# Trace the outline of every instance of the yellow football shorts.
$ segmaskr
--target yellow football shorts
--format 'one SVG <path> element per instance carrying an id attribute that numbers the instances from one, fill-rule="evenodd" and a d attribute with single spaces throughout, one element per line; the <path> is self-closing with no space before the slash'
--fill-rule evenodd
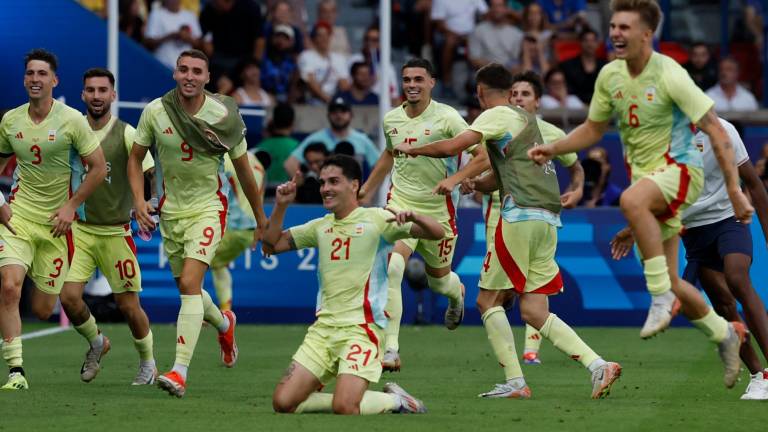
<path id="1" fill-rule="evenodd" d="M 215 255 L 225 230 L 226 224 L 226 212 L 208 212 L 194 217 L 175 220 L 161 220 L 160 227 L 163 240 L 164 250 L 171 268 L 172 273 L 175 278 L 180 276 L 183 265 L 184 259 L 192 258 L 210 265 Z"/>
<path id="2" fill-rule="evenodd" d="M 83 283 L 90 280 L 97 268 L 107 279 L 114 293 L 141 292 L 141 275 L 138 260 L 136 254 L 136 247 L 128 226 L 126 224 L 124 236 L 109 235 L 100 235 L 89 232 L 79 227 L 73 230 L 76 250 L 70 270 L 66 278 L 66 282 L 76 282 Z"/>
<path id="3" fill-rule="evenodd" d="M 31 221 L 15 214 L 11 222 L 17 234 L 13 234 L 4 226 L 0 225 L 0 267 L 8 265 L 18 265 L 23 266 L 38 289 L 47 294 L 58 295 L 62 287 L 70 267 L 75 249 L 72 232 L 55 239 L 51 233 L 52 226 Z"/>
<path id="4" fill-rule="evenodd" d="M 362 378 L 372 383 L 379 382 L 382 370 L 379 349 L 379 341 L 382 340 L 383 330 L 375 324 L 366 324 L 337 327 L 328 326 L 317 322 L 310 326 L 302 344 L 293 356 L 293 360 L 305 367 L 324 385 L 334 379 L 340 374 L 351 374 Z"/>
<path id="5" fill-rule="evenodd" d="M 500 218 L 494 234 L 494 246 L 497 259 L 503 272 L 496 272 L 484 282 L 486 289 L 502 289 L 510 283 L 518 293 L 535 293 L 551 295 L 561 292 L 563 288 L 563 283 L 559 268 L 555 260 L 555 254 L 557 242 L 557 228 L 547 222 L 536 220 L 520 221 L 512 223 L 507 222 Z"/>
<path id="6" fill-rule="evenodd" d="M 218 268 L 226 266 L 240 256 L 243 252 L 247 250 L 253 242 L 254 230 L 231 230 L 226 231 L 217 249 L 214 257 L 210 264 L 210 268 Z"/>
<path id="7" fill-rule="evenodd" d="M 643 177 L 653 181 L 660 189 L 667 204 L 667 209 L 664 214 L 657 216 L 662 232 L 662 239 L 666 240 L 679 233 L 682 227 L 681 218 L 683 211 L 697 200 L 703 187 L 704 180 L 703 171 L 699 168 L 681 164 L 670 164 Z"/>

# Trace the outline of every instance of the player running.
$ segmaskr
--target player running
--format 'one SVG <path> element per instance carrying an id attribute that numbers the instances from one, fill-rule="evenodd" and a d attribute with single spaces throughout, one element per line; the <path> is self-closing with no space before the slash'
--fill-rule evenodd
<path id="1" fill-rule="evenodd" d="M 485 181 L 491 190 L 483 196 L 483 213 L 486 224 L 486 235 L 487 251 L 479 281 L 480 292 L 477 300 L 478 310 L 482 314 L 492 308 L 502 306 L 513 299 L 514 293 L 513 286 L 503 269 L 495 252 L 494 235 L 500 215 L 501 203 L 495 181 Z M 543 90 L 539 76 L 533 72 L 525 72 L 513 76 L 510 102 L 532 114 L 536 114 L 539 108 L 539 103 Z M 557 157 L 560 163 L 569 169 L 571 183 L 560 198 L 562 208 L 574 208 L 580 200 L 583 192 L 584 173 L 575 152 Z M 540 364 L 539 349 L 542 339 L 541 333 L 530 325 L 526 324 L 524 352 L 522 358 L 525 364 Z M 545 143 L 552 142 L 565 136 L 564 131 L 549 123 L 537 118 L 537 123 Z M 503 359 L 499 358 L 501 364 L 509 364 L 506 360 L 509 355 L 515 355 L 514 351 L 510 352 L 504 341 L 490 336 L 498 334 L 489 328 L 489 339 L 496 353 L 504 352 Z M 474 183 L 475 189 L 482 186 L 484 181 Z M 504 368 L 508 375 L 514 371 Z M 490 320 L 488 324 L 492 325 L 496 320 Z M 505 294 L 499 294 L 502 289 Z"/>
<path id="2" fill-rule="evenodd" d="M 62 305 L 75 330 L 87 340 L 90 346 L 80 371 L 81 379 L 86 382 L 93 380 L 100 370 L 100 359 L 110 348 L 110 340 L 101 333 L 94 318 L 82 297 L 85 285 L 90 280 L 97 269 L 106 277 L 114 294 L 116 303 L 128 322 L 140 360 L 139 369 L 132 385 L 153 384 L 157 374 L 153 352 L 153 340 L 148 318 L 141 306 L 138 294 L 141 290 L 141 275 L 135 247 L 130 228 L 130 211 L 133 206 L 127 174 L 127 163 L 136 129 L 110 114 L 110 108 L 116 97 L 113 74 L 107 69 L 94 68 L 84 72 L 82 97 L 87 109 L 86 120 L 100 142 L 106 160 L 107 174 L 105 180 L 78 209 L 79 221 L 73 228 L 75 247 L 75 254 L 60 295 Z M 155 163 L 148 153 L 143 163 L 143 172 L 151 170 Z"/>
<path id="3" fill-rule="evenodd" d="M 52 98 L 52 90 L 58 85 L 57 60 L 53 53 L 36 48 L 25 56 L 24 85 L 29 97 L 29 102 L 6 113 L 0 124 L 0 170 L 12 155 L 16 155 L 17 166 L 11 191 L 10 206 L 3 204 L 0 216 L 4 226 L 0 228 L 0 308 L 0 331 L 3 337 L 2 356 L 9 368 L 9 379 L 2 389 L 15 390 L 28 388 L 22 358 L 21 323 L 19 312 L 19 301 L 24 278 L 28 274 L 36 288 L 32 293 L 32 310 L 38 318 L 45 320 L 51 315 L 70 267 L 74 246 L 71 229 L 76 210 L 104 179 L 106 174 L 105 159 L 98 141 L 81 113 Z M 73 193 L 73 170 L 82 160 L 89 166 L 89 175 Z M 13 228 L 9 223 L 13 211 Z"/>
<path id="4" fill-rule="evenodd" d="M 696 146 L 702 152 L 705 179 L 702 192 L 697 201 L 682 213 L 682 223 L 685 228 L 681 236 L 685 246 L 687 265 L 682 278 L 693 284 L 700 282 L 718 314 L 732 321 L 741 320 L 736 304 L 737 300 L 742 306 L 750 333 L 754 336 L 764 356 L 768 360 L 768 315 L 763 302 L 753 287 L 749 274 L 752 257 L 753 242 L 749 226 L 737 221 L 726 191 L 724 177 L 717 164 L 710 140 L 706 134 L 699 132 L 696 136 Z M 740 178 L 748 189 L 760 221 L 764 236 L 768 233 L 768 194 L 750 160 L 745 147 L 735 127 L 725 119 L 719 119 L 733 145 Z M 768 378 L 750 342 L 741 346 L 741 357 L 750 371 L 751 380 L 741 400 L 768 400 Z M 618 259 L 627 255 L 633 244 L 631 232 L 627 227 L 619 233 L 611 243 L 614 258 Z"/>
<path id="5" fill-rule="evenodd" d="M 324 207 L 332 213 L 282 232 L 283 220 L 287 207 L 295 199 L 296 187 L 294 180 L 284 184 L 277 189 L 276 203 L 264 236 L 265 251 L 269 253 L 316 247 L 319 255 L 318 272 L 319 288 L 316 321 L 309 329 L 291 364 L 272 395 L 274 411 L 290 413 L 331 412 L 338 414 L 375 414 L 389 412 L 421 413 L 426 411 L 422 402 L 412 397 L 396 384 L 388 383 L 381 392 L 367 390 L 370 383 L 378 382 L 382 372 L 380 345 L 382 330 L 388 323 L 384 310 L 387 293 L 387 258 L 395 241 L 405 238 L 422 238 L 436 240 L 445 237 L 443 226 L 432 218 L 412 212 L 359 207 L 357 197 L 362 177 L 359 165 L 352 157 L 337 154 L 326 160 L 320 172 L 320 184 Z M 333 394 L 317 391 L 336 377 L 336 386 Z"/>
<path id="6" fill-rule="evenodd" d="M 548 296 L 562 292 L 563 283 L 559 268 L 554 258 L 557 242 L 557 228 L 561 226 L 559 214 L 562 207 L 559 186 L 552 162 L 539 166 L 526 158 L 526 151 L 543 141 L 535 114 L 509 104 L 513 76 L 503 65 L 492 63 L 478 70 L 476 75 L 478 99 L 484 111 L 466 131 L 453 138 L 422 147 L 413 147 L 404 142 L 395 148 L 395 152 L 433 157 L 443 157 L 456 154 L 479 143 L 484 143 L 486 148 L 463 169 L 440 183 L 437 192 L 448 193 L 465 178 L 477 175 L 488 169 L 489 156 L 493 173 L 479 182 L 497 183 L 502 199 L 501 213 L 494 235 L 495 253 L 519 300 L 522 319 L 535 328 L 556 347 L 589 370 L 593 386 L 591 396 L 596 399 L 606 397 L 622 369 L 618 363 L 606 362 L 581 340 L 574 330 L 548 309 Z M 486 308 L 482 318 L 493 347 L 505 370 L 506 381 L 480 397 L 526 399 L 532 394 L 524 379 L 514 347 L 514 337 L 503 307 L 503 299 L 512 291 L 496 290 L 483 290 L 477 306 Z"/>
<path id="7" fill-rule="evenodd" d="M 361 200 L 369 201 L 371 195 L 391 171 L 391 186 L 387 199 L 387 207 L 400 210 L 413 210 L 436 219 L 442 224 L 446 234 L 438 240 L 416 239 L 404 239 L 396 243 L 388 265 L 389 290 L 386 311 L 390 321 L 385 331 L 385 352 L 382 363 L 385 370 L 395 371 L 400 369 L 401 363 L 399 353 L 399 332 L 402 315 L 402 300 L 401 287 L 406 263 L 415 250 L 424 258 L 428 285 L 430 289 L 447 297 L 449 301 L 444 320 L 446 328 L 452 330 L 460 326 L 464 313 L 464 288 L 457 274 L 450 271 L 458 234 L 456 223 L 456 204 L 459 198 L 459 191 L 443 196 L 431 193 L 438 182 L 457 171 L 460 164 L 460 157 L 453 157 L 439 160 L 427 158 L 395 158 L 392 154 L 393 146 L 403 141 L 415 146 L 422 146 L 438 140 L 452 137 L 462 132 L 468 125 L 455 109 L 432 99 L 431 94 L 435 84 L 434 71 L 429 61 L 417 58 L 409 60 L 402 68 L 402 83 L 407 102 L 385 114 L 383 125 L 387 146 L 367 181 L 361 188 Z"/>
<path id="8" fill-rule="evenodd" d="M 637 241 L 642 258 L 647 286 L 652 298 L 650 310 L 640 333 L 641 337 L 648 338 L 664 330 L 670 323 L 675 295 L 681 300 L 683 314 L 712 341 L 718 344 L 721 357 L 725 365 L 724 384 L 730 388 L 735 384 L 739 369 L 738 351 L 746 329 L 740 322 L 729 323 L 715 313 L 696 289 L 678 276 L 677 261 L 681 212 L 696 200 L 703 185 L 702 162 L 700 153 L 694 145 L 693 123 L 709 136 L 720 167 L 724 174 L 728 194 L 738 220 L 748 222 L 754 210 L 739 187 L 732 146 L 713 108 L 713 101 L 700 90 L 681 66 L 669 57 L 652 51 L 652 37 L 662 14 L 655 0 L 612 0 L 610 34 L 617 58 L 602 69 L 598 77 L 587 120 L 562 140 L 531 149 L 528 156 L 542 164 L 556 155 L 580 150 L 598 142 L 608 128 L 613 113 L 618 116 L 618 126 L 633 184 L 621 196 L 621 208 Z"/>
<path id="9" fill-rule="evenodd" d="M 232 277 L 228 266 L 249 247 L 255 247 L 254 232 L 257 226 L 254 214 L 247 202 L 247 198 L 236 176 L 236 172 L 230 158 L 225 155 L 225 175 L 230 187 L 228 197 L 229 206 L 227 217 L 227 229 L 210 265 L 214 287 L 220 310 L 227 311 L 232 309 Z M 263 199 L 265 169 L 254 154 L 249 151 L 246 155 L 254 176 L 259 192 Z"/>
<path id="10" fill-rule="evenodd" d="M 204 320 L 218 329 L 222 362 L 228 367 L 234 366 L 238 355 L 234 334 L 236 318 L 232 311 L 220 312 L 206 291 L 201 289 L 204 275 L 224 234 L 227 210 L 227 185 L 224 175 L 224 154 L 228 153 L 260 228 L 266 223 L 261 197 L 246 155 L 245 128 L 234 100 L 228 97 L 204 92 L 204 86 L 210 79 L 208 58 L 199 50 L 187 50 L 179 56 L 174 74 L 177 87 L 149 104 L 142 113 L 129 159 L 128 172 L 136 210 L 136 218 L 142 230 L 153 230 L 155 225 L 149 213 L 155 210 L 144 199 L 144 181 L 141 164 L 150 145 L 156 149 L 156 170 L 161 232 L 165 251 L 182 299 L 177 322 L 176 359 L 172 370 L 158 378 L 158 385 L 172 395 L 182 398 L 186 389 L 187 370 Z M 261 228 L 254 231 L 254 241 L 259 240 Z"/>

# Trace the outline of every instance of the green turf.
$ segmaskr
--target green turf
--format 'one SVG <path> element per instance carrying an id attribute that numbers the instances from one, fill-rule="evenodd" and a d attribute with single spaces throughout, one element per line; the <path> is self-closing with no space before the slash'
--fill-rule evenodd
<path id="1" fill-rule="evenodd" d="M 694 329 L 674 329 L 651 341 L 640 341 L 637 329 L 583 328 L 578 330 L 597 352 L 624 365 L 624 374 L 607 400 L 591 401 L 589 376 L 578 363 L 572 362 L 545 341 L 542 348 L 543 366 L 522 366 L 533 393 L 532 400 L 482 400 L 476 397 L 504 377 L 490 350 L 483 327 L 465 327 L 452 333 L 439 327 L 404 327 L 401 341 L 403 372 L 384 376 L 376 389 L 388 380 L 395 380 L 426 403 L 430 413 L 420 416 L 385 415 L 360 418 L 346 418 L 329 415 L 275 415 L 271 409 L 271 392 L 306 330 L 304 326 L 239 326 L 240 359 L 234 370 L 221 367 L 213 329 L 203 329 L 190 372 L 187 394 L 182 400 L 169 397 L 154 387 L 130 387 L 138 361 L 126 326 L 108 325 L 102 327 L 114 344 L 97 379 L 89 384 L 79 382 L 79 369 L 86 345 L 74 331 L 24 341 L 25 365 L 31 388 L 28 392 L 0 392 L 0 430 L 119 431 L 271 431 L 275 430 L 380 431 L 426 430 L 445 431 L 577 431 L 760 430 L 765 424 L 765 404 L 738 400 L 749 379 L 746 371 L 734 390 L 726 390 L 722 384 L 722 372 L 714 346 Z M 173 359 L 175 329 L 165 324 L 153 327 L 157 358 L 161 369 L 169 368 Z M 515 336 L 522 342 L 522 330 L 518 329 Z"/>

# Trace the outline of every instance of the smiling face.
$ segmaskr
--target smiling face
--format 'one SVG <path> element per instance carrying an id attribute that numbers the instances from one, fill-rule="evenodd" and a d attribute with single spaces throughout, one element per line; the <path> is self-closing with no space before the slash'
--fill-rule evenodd
<path id="1" fill-rule="evenodd" d="M 48 62 L 41 60 L 31 60 L 26 64 L 24 79 L 24 86 L 27 91 L 30 100 L 41 100 L 52 97 L 52 89 L 58 85 L 58 78 Z"/>
<path id="2" fill-rule="evenodd" d="M 356 180 L 351 180 L 346 177 L 340 167 L 333 165 L 328 165 L 321 170 L 319 179 L 320 183 L 320 192 L 323 202 L 323 207 L 334 213 L 342 211 L 355 203 L 357 199 L 357 195 L 359 188 L 359 182 Z"/>
<path id="3" fill-rule="evenodd" d="M 178 89 L 181 96 L 188 99 L 192 99 L 199 96 L 203 93 L 204 86 L 209 82 L 210 76 L 207 64 L 203 59 L 187 56 L 183 56 L 178 59 L 176 68 L 173 74 L 174 79 L 177 83 Z"/>
<path id="4" fill-rule="evenodd" d="M 429 73 L 426 69 L 419 67 L 409 67 L 402 70 L 402 86 L 408 103 L 414 105 L 424 100 L 429 100 L 435 84 L 435 79 L 431 77 Z"/>
<path id="5" fill-rule="evenodd" d="M 83 101 L 86 105 L 87 110 L 90 117 L 97 120 L 101 118 L 110 111 L 111 103 L 115 101 L 116 95 L 114 89 L 108 78 L 99 76 L 86 78 L 81 96 Z"/>
<path id="6" fill-rule="evenodd" d="M 653 36 L 653 32 L 649 26 L 642 21 L 639 13 L 628 11 L 622 11 L 613 13 L 610 23 L 610 37 L 616 58 L 627 60 L 631 60 L 641 56 L 645 47 L 650 46 Z"/>

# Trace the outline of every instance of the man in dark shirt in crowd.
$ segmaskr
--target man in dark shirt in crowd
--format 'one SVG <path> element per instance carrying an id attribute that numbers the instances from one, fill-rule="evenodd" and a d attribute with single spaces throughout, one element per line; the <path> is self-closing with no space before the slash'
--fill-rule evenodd
<path id="1" fill-rule="evenodd" d="M 581 51 L 580 55 L 561 63 L 561 68 L 566 78 L 566 82 L 570 93 L 574 94 L 585 104 L 589 104 L 593 93 L 596 79 L 600 70 L 606 63 L 604 60 L 597 58 L 597 51 L 600 42 L 597 33 L 589 28 L 580 33 Z"/>
<path id="2" fill-rule="evenodd" d="M 706 44 L 700 42 L 694 44 L 691 48 L 689 61 L 685 63 L 684 67 L 698 87 L 705 91 L 717 84 L 718 78 L 717 66 L 711 55 L 709 48 Z"/>
<path id="3" fill-rule="evenodd" d="M 302 166 L 301 175 L 297 180 L 298 185 L 296 199 L 296 203 L 307 204 L 322 204 L 322 198 L 320 191 L 319 175 L 320 169 L 330 153 L 322 142 L 314 142 L 305 148 L 304 153 L 305 165 Z"/>

